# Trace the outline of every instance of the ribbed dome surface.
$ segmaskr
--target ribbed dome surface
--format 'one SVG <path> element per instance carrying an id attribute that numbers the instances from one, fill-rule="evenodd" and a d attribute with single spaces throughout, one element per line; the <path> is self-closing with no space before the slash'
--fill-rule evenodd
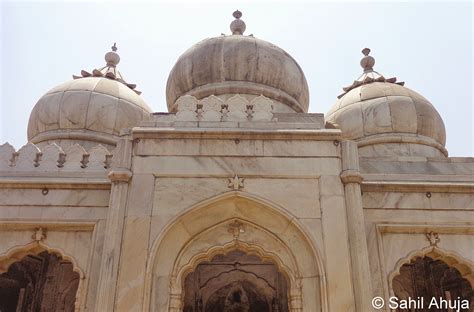
<path id="1" fill-rule="evenodd" d="M 356 140 L 373 135 L 385 133 L 410 133 L 425 136 L 433 139 L 444 147 L 446 138 L 444 123 L 439 114 L 433 106 L 426 98 L 407 88 L 399 85 L 390 83 L 375 82 L 363 85 L 352 90 L 337 101 L 327 115 L 327 120 L 339 124 L 346 138 Z"/>
<path id="2" fill-rule="evenodd" d="M 76 139 L 81 140 L 87 140 L 110 144 L 116 141 L 121 129 L 136 126 L 142 120 L 148 117 L 151 112 L 149 107 L 138 94 L 121 82 L 111 79 L 100 77 L 87 77 L 66 82 L 52 89 L 39 99 L 31 113 L 28 126 L 28 140 L 37 143 L 46 140 Z"/>
<path id="3" fill-rule="evenodd" d="M 242 94 L 263 95 L 283 104 L 298 112 L 308 112 L 309 98 L 308 86 L 303 71 L 294 59 L 287 53 L 275 45 L 251 36 L 232 35 L 207 39 L 198 43 L 183 54 L 174 66 L 169 76 L 166 90 L 167 102 L 169 111 L 176 111 L 175 102 L 181 96 L 189 94 L 200 99 L 210 95 L 235 94 Z"/>

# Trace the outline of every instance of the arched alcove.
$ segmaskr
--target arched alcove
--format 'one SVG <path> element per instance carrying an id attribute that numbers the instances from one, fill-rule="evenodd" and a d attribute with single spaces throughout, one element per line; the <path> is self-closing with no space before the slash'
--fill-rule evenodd
<path id="1" fill-rule="evenodd" d="M 327 311 L 324 272 L 316 247 L 294 217 L 279 207 L 259 198 L 250 197 L 239 192 L 231 192 L 208 200 L 189 209 L 170 223 L 154 243 L 146 275 L 144 311 L 181 311 L 183 307 L 185 277 L 204 261 L 211 261 L 217 254 L 225 254 L 233 250 L 239 250 L 256 255 L 264 261 L 270 261 L 285 277 L 288 282 L 288 299 L 290 311 Z"/>
<path id="2" fill-rule="evenodd" d="M 461 302 L 465 301 L 474 304 L 474 283 L 473 264 L 452 252 L 443 251 L 437 247 L 429 247 L 420 251 L 416 251 L 398 262 L 395 271 L 391 273 L 389 279 L 391 295 L 397 297 L 399 301 L 411 299 L 419 300 L 423 299 L 424 304 L 417 309 L 421 311 L 430 311 L 429 304 L 433 298 L 438 298 L 437 302 L 444 300 L 453 304 L 457 304 L 461 311 L 466 312 L 470 309 L 462 309 Z M 440 305 L 440 312 L 450 311 L 449 306 L 447 307 Z M 400 308 L 396 311 L 407 311 Z"/>
<path id="3" fill-rule="evenodd" d="M 233 250 L 215 255 L 210 261 L 201 261 L 194 270 L 186 275 L 184 285 L 184 312 L 192 312 L 196 311 L 209 312 L 236 311 L 261 312 L 271 311 L 288 312 L 288 293 L 286 276 L 279 270 L 277 265 L 269 260 L 264 260 L 256 254 L 244 251 L 238 244 Z"/>
<path id="4" fill-rule="evenodd" d="M 12 248 L 5 254 L 0 256 L 0 297 L 8 298 L 8 301 L 2 301 L 1 311 L 41 311 L 45 309 L 49 311 L 79 311 L 79 300 L 84 274 L 72 257 L 66 255 L 62 252 L 43 243 L 35 241 L 29 244 Z"/>

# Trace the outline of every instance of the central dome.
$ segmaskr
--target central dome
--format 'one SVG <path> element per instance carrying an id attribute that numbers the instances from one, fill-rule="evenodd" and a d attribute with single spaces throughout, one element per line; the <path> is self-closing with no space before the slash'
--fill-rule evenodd
<path id="1" fill-rule="evenodd" d="M 231 25 L 232 35 L 206 39 L 193 46 L 182 55 L 172 69 L 168 79 L 166 91 L 168 110 L 173 113 L 177 108 L 175 102 L 180 96 L 191 95 L 199 99 L 212 95 L 221 96 L 237 94 L 255 95 L 256 96 L 263 95 L 275 101 L 275 110 L 285 112 L 308 112 L 309 98 L 308 86 L 303 72 L 299 65 L 290 55 L 280 48 L 268 42 L 249 36 L 242 35 L 246 25 L 240 19 L 241 14 L 237 10 L 234 14 L 236 18 Z"/>

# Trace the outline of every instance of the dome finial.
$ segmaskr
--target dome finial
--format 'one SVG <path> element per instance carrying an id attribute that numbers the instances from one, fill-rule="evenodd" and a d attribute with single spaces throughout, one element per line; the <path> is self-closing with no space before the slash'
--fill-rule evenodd
<path id="1" fill-rule="evenodd" d="M 115 67 L 120 61 L 120 56 L 116 53 L 117 49 L 116 43 L 114 43 L 114 44 L 111 48 L 112 51 L 107 52 L 105 56 L 105 60 L 107 64 L 107 66 L 110 66 Z"/>
<path id="2" fill-rule="evenodd" d="M 246 23 L 241 20 L 240 19 L 243 13 L 238 10 L 237 9 L 234 13 L 233 11 L 233 17 L 236 19 L 231 23 L 230 28 L 233 36 L 234 35 L 243 35 L 244 32 L 246 28 Z"/>
<path id="3" fill-rule="evenodd" d="M 364 48 L 362 51 L 364 57 L 361 59 L 360 64 L 363 69 L 363 74 L 358 77 L 351 85 L 343 88 L 344 93 L 340 94 L 337 98 L 341 98 L 347 93 L 351 90 L 358 87 L 362 85 L 369 84 L 374 82 L 378 82 L 393 83 L 403 86 L 405 82 L 397 82 L 397 78 L 395 77 L 390 78 L 386 78 L 382 75 L 373 69 L 375 63 L 375 59 L 369 55 L 371 51 L 369 48 Z"/>
<path id="4" fill-rule="evenodd" d="M 361 59 L 360 64 L 364 70 L 364 73 L 372 72 L 373 71 L 373 67 L 375 64 L 375 59 L 371 56 L 369 56 L 369 54 L 371 50 L 369 48 L 365 48 L 361 51 L 364 55 L 365 56 Z"/>

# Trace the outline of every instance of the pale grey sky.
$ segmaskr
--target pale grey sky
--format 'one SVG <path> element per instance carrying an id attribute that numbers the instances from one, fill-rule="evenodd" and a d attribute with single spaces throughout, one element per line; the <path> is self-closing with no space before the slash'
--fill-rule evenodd
<path id="1" fill-rule="evenodd" d="M 0 145 L 6 140 L 18 148 L 27 142 L 26 133 L 29 114 L 36 102 L 46 91 L 80 73 L 80 69 L 91 70 L 104 64 L 103 56 L 116 41 L 121 59 L 119 69 L 128 82 L 137 84 L 146 102 L 156 111 L 166 111 L 165 90 L 168 74 L 179 56 L 187 49 L 202 39 L 228 33 L 233 11 L 239 8 L 247 25 L 247 33 L 280 46 L 295 58 L 305 73 L 310 91 L 310 112 L 326 113 L 341 92 L 341 88 L 351 83 L 362 72 L 359 64 L 362 48 L 369 47 L 376 60 L 375 70 L 388 77 L 395 76 L 407 86 L 428 98 L 441 114 L 447 128 L 447 148 L 451 156 L 474 156 L 473 144 L 473 5 L 471 1 L 457 2 L 353 2 L 246 1 L 184 2 L 50 2 L 0 1 L 1 18 Z"/>

